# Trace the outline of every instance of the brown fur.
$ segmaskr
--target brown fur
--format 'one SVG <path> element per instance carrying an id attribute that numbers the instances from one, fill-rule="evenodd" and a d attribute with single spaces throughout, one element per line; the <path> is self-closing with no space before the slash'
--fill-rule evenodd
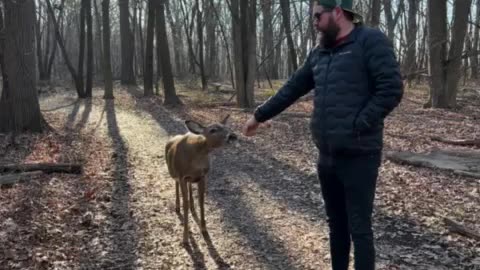
<path id="1" fill-rule="evenodd" d="M 198 197 L 200 208 L 200 226 L 202 232 L 206 232 L 206 228 L 204 214 L 204 197 L 206 189 L 207 175 L 210 168 L 209 153 L 214 149 L 223 146 L 226 141 L 237 138 L 225 125 L 228 116 L 221 122 L 205 127 L 194 121 L 186 121 L 185 123 L 190 132 L 182 135 L 177 135 L 168 140 L 165 147 L 165 158 L 170 175 L 176 182 L 176 204 L 175 208 L 178 213 L 180 212 L 180 202 L 179 193 L 181 192 L 183 203 L 183 217 L 184 227 L 183 242 L 185 245 L 188 241 L 188 209 L 190 208 L 194 214 L 194 204 L 192 192 L 192 183 L 198 183 Z"/>

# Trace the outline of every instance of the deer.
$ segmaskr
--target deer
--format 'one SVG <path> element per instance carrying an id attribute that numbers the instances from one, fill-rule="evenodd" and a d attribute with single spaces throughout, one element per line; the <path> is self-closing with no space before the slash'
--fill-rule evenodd
<path id="1" fill-rule="evenodd" d="M 193 120 L 185 120 L 184 124 L 188 131 L 184 134 L 175 135 L 168 140 L 165 146 L 165 159 L 169 174 L 175 181 L 175 192 L 176 196 L 175 205 L 175 211 L 180 214 L 180 194 L 181 192 L 183 207 L 183 222 L 184 228 L 182 245 L 188 244 L 188 234 L 189 230 L 188 221 L 188 213 L 190 208 L 193 216 L 195 212 L 192 190 L 192 184 L 198 184 L 198 201 L 200 208 L 200 226 L 202 234 L 207 232 L 206 227 L 204 209 L 204 198 L 206 191 L 207 176 L 210 169 L 210 163 L 209 156 L 212 151 L 232 142 L 237 140 L 237 135 L 230 130 L 226 125 L 228 119 L 231 115 L 227 115 L 222 121 L 205 126 Z"/>

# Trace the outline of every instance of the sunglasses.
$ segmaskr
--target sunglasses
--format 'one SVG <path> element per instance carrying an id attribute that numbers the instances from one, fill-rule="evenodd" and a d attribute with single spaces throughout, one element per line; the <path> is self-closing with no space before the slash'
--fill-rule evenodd
<path id="1" fill-rule="evenodd" d="M 313 14 L 314 19 L 319 21 L 324 13 L 328 13 L 333 11 L 329 9 L 325 9 L 320 12 L 317 12 Z"/>

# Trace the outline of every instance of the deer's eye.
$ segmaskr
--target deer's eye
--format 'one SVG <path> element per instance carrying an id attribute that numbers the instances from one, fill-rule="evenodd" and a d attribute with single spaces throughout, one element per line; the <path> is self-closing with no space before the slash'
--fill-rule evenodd
<path id="1" fill-rule="evenodd" d="M 213 129 L 209 129 L 211 130 L 208 132 L 212 134 L 217 132 L 217 129 L 215 128 L 211 128 Z"/>

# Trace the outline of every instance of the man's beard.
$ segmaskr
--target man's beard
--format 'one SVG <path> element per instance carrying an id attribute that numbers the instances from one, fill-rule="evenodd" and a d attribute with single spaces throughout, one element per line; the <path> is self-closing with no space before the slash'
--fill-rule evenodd
<path id="1" fill-rule="evenodd" d="M 329 18 L 327 29 L 323 31 L 321 31 L 321 37 L 320 42 L 323 48 L 330 48 L 334 47 L 335 44 L 337 39 L 337 36 L 340 30 L 337 24 L 336 25 L 332 18 Z"/>

